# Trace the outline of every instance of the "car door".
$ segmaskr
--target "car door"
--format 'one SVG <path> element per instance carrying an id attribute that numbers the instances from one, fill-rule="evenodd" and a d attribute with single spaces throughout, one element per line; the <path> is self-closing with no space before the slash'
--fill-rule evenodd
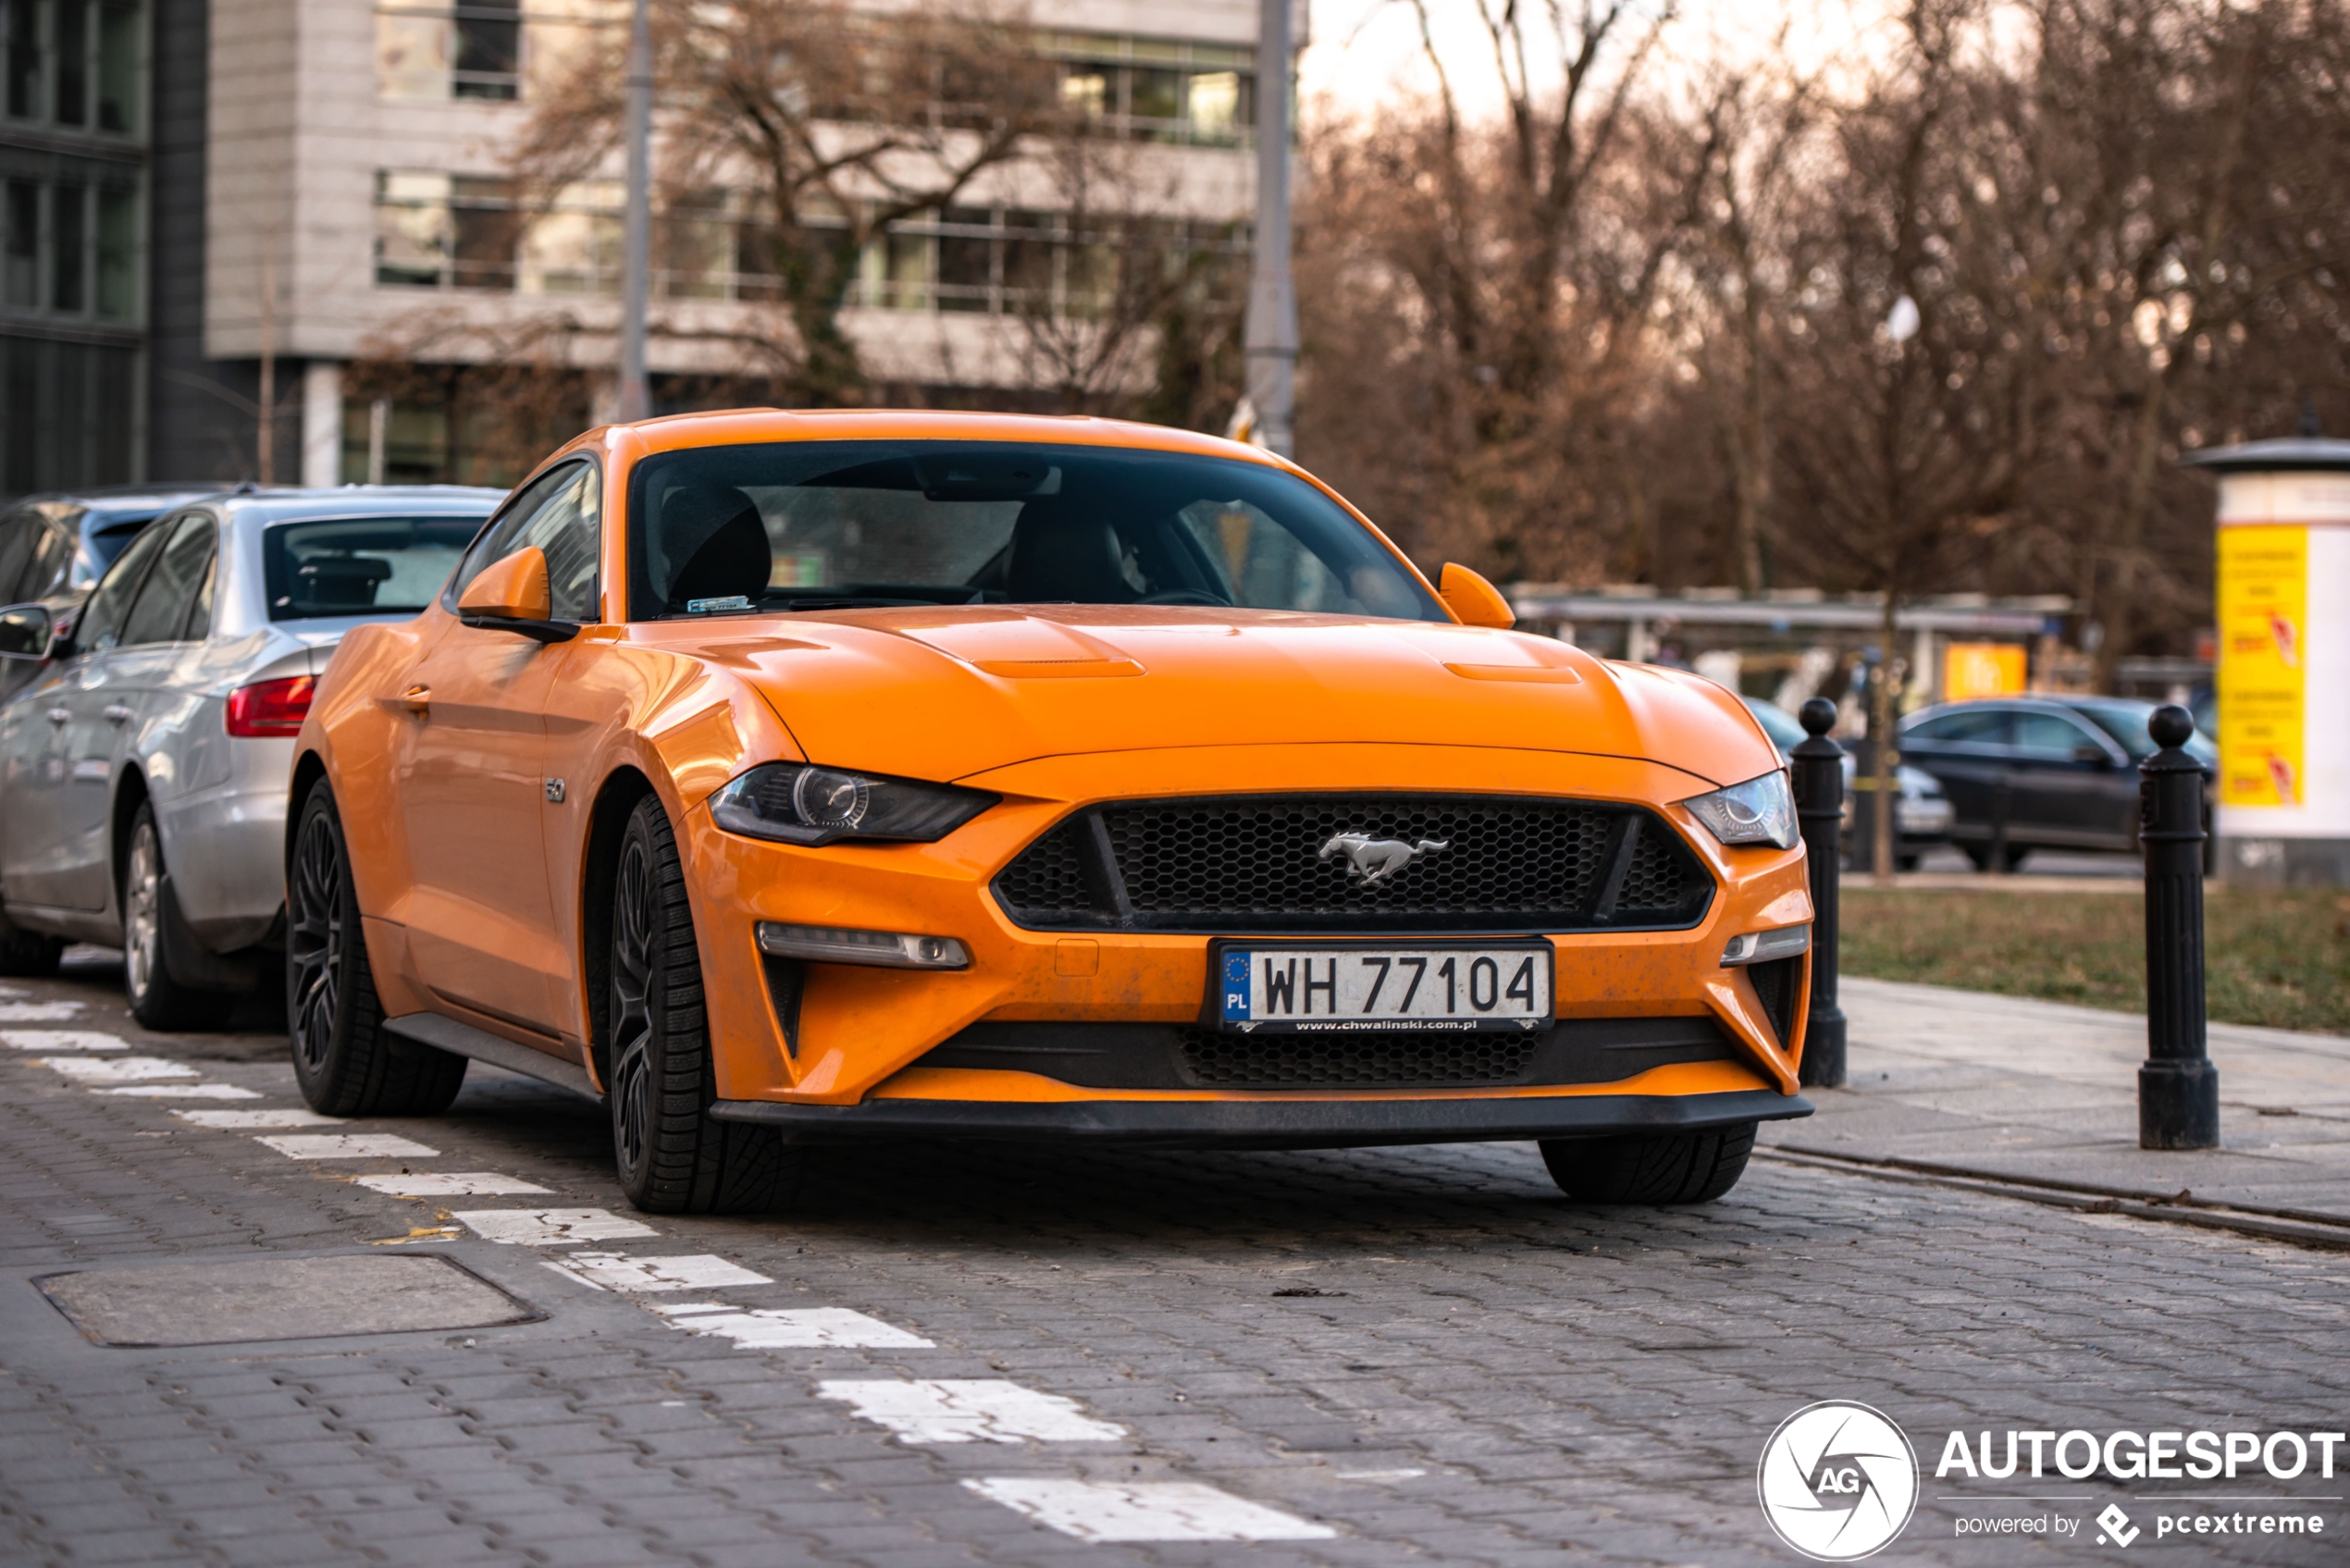
<path id="1" fill-rule="evenodd" d="M 2014 807 L 2018 841 L 2082 847 L 2127 848 L 2131 840 L 2116 834 L 2110 801 L 2117 780 L 2134 789 L 2135 780 L 2122 765 L 2117 748 L 2082 722 L 2056 710 L 2020 711 L 2016 720 Z"/>
<path id="2" fill-rule="evenodd" d="M 1953 839 L 1989 842 L 2001 784 L 2007 779 L 2010 758 L 2006 743 L 2011 726 L 2011 710 L 1997 704 L 1970 704 L 1931 716 L 1903 731 L 1899 744 L 1902 761 L 1924 771 L 1941 782 L 1954 810 Z"/>
<path id="3" fill-rule="evenodd" d="M 52 672 L 10 699 L 0 725 L 0 787 L 6 790 L 5 838 L 0 838 L 0 896 L 12 904 L 93 910 L 103 907 L 107 846 L 104 830 L 118 730 L 104 710 L 119 703 L 113 662 L 130 605 L 166 540 L 153 530 L 128 548 L 104 577 L 78 617 L 71 652 Z"/>
<path id="4" fill-rule="evenodd" d="M 467 626 L 443 619 L 406 677 L 402 697 L 409 712 L 396 772 L 414 883 L 409 915 L 409 945 L 419 976 L 437 994 L 464 1006 L 538 1032 L 556 1033 L 557 1000 L 571 967 L 567 946 L 556 938 L 543 847 L 541 816 L 548 803 L 543 771 L 547 698 L 561 663 L 560 648 L 506 631 Z M 537 546 L 548 556 L 554 618 L 594 618 L 601 510 L 600 478 L 593 463 L 569 463 L 542 477 L 512 500 L 468 552 L 442 601 L 450 609 L 472 576 L 522 547 Z"/>
<path id="5" fill-rule="evenodd" d="M 126 617 L 108 673 L 112 697 L 101 714 L 115 729 L 111 772 L 118 796 L 127 769 L 146 765 L 145 787 L 155 796 L 159 818 L 181 786 L 177 766 L 182 747 L 155 744 L 158 729 L 167 732 L 183 700 L 177 688 L 179 673 L 190 649 L 189 624 L 199 602 L 207 606 L 216 550 L 218 521 L 209 511 L 193 511 L 167 520 L 155 530 L 166 538 Z M 100 867 L 106 878 L 98 890 L 99 907 L 114 891 L 116 871 L 109 854 Z M 108 809 L 103 821 L 110 826 L 116 814 Z M 111 850 L 111 833 L 103 835 Z"/>

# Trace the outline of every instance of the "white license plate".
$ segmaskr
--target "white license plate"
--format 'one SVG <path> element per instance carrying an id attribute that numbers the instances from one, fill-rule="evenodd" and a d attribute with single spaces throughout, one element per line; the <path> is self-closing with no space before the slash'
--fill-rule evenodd
<path id="1" fill-rule="evenodd" d="M 1553 951 L 1548 942 L 1461 946 L 1330 947 L 1225 942 L 1211 952 L 1211 971 L 1218 983 L 1208 1016 L 1226 1031 L 1311 1032 L 1404 1030 L 1530 1031 L 1547 1027 L 1552 1020 Z"/>

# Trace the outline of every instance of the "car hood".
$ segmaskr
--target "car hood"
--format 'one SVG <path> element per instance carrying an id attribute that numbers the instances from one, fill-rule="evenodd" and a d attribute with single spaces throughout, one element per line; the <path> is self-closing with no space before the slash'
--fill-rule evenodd
<path id="1" fill-rule="evenodd" d="M 1739 782 L 1772 770 L 1780 759 L 1753 721 L 1723 689 L 1684 673 L 1603 661 L 1551 638 L 1447 624 L 1271 611 L 1120 606 L 845 611 L 662 627 L 653 636 L 735 671 L 766 698 L 811 760 L 879 772 L 946 781 L 1051 756 L 1225 745 L 1393 743 L 1527 749 L 1641 759 L 1665 763 L 1712 784 Z"/>

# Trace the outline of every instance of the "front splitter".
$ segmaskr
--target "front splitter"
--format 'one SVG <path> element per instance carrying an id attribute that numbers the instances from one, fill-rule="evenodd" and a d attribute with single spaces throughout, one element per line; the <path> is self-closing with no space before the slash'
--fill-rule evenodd
<path id="1" fill-rule="evenodd" d="M 1293 1149 L 1533 1140 L 1685 1131 L 1810 1116 L 1810 1102 L 1764 1089 L 1688 1095 L 1580 1095 L 1395 1100 L 1107 1100 L 1007 1102 L 881 1099 L 843 1106 L 750 1101 L 718 1101 L 710 1109 L 717 1118 L 776 1126 L 792 1142 L 821 1142 L 919 1138 L 1130 1143 L 1183 1147 Z"/>

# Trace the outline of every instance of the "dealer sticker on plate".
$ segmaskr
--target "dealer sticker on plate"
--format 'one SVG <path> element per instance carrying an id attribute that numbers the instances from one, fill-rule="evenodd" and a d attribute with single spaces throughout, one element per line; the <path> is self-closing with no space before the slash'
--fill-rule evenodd
<path id="1" fill-rule="evenodd" d="M 1533 1031 L 1552 1022 L 1553 949 L 1546 941 L 1473 945 L 1350 947 L 1218 943 L 1211 958 L 1220 984 L 1209 1014 L 1225 1030 L 1240 1031 L 1357 1031 L 1403 1030 Z"/>

